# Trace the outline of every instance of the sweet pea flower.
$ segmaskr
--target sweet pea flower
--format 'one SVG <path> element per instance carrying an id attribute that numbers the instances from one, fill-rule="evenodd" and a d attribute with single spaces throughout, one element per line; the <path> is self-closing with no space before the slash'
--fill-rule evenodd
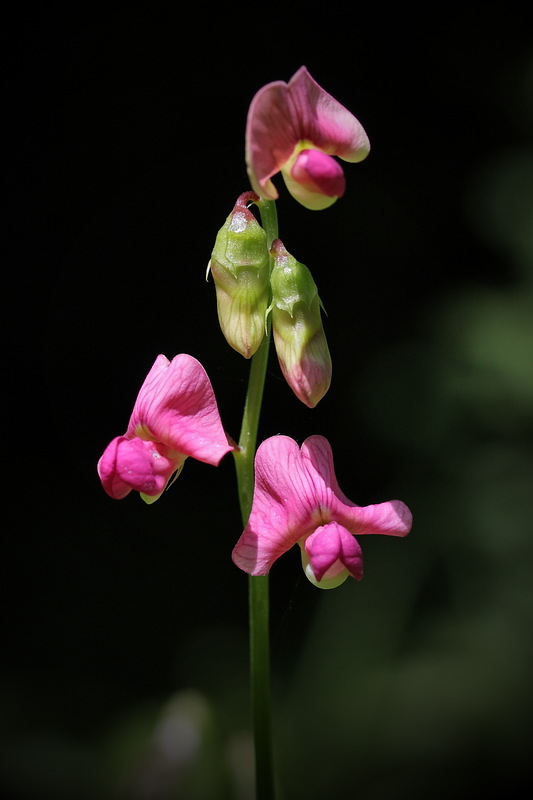
<path id="1" fill-rule="evenodd" d="M 275 81 L 264 86 L 254 96 L 248 112 L 246 130 L 246 165 L 253 190 L 264 199 L 278 199 L 278 193 L 270 178 L 281 171 L 288 189 L 295 199 L 308 209 L 319 210 L 330 206 L 345 193 L 345 177 L 341 166 L 334 156 L 348 162 L 360 162 L 369 154 L 370 146 L 366 132 L 355 116 L 317 84 L 303 65 L 288 82 Z"/>
<path id="2" fill-rule="evenodd" d="M 302 563 L 306 576 L 315 585 L 321 588 L 332 588 L 341 584 L 351 575 L 358 581 L 362 578 L 362 555 L 360 546 L 355 536 L 366 534 L 384 534 L 403 537 L 411 530 L 412 515 L 406 505 L 397 500 L 361 507 L 349 500 L 340 489 L 335 475 L 331 446 L 325 437 L 315 435 L 307 438 L 301 447 L 291 438 L 279 434 L 266 440 L 258 447 L 255 460 L 255 485 L 252 507 L 248 522 L 232 553 L 233 562 L 249 575 L 266 575 L 276 560 L 296 543 L 300 546 Z"/>
<path id="3" fill-rule="evenodd" d="M 211 382 L 203 366 L 189 354 L 179 354 L 170 361 L 162 354 L 157 357 L 138 394 L 126 433 L 113 439 L 99 460 L 97 468 L 104 489 L 113 499 L 122 499 L 133 490 L 138 491 L 147 503 L 155 502 L 164 490 L 172 476 L 179 474 L 186 458 L 190 457 L 216 466 L 226 453 L 234 449 L 223 428 Z"/>

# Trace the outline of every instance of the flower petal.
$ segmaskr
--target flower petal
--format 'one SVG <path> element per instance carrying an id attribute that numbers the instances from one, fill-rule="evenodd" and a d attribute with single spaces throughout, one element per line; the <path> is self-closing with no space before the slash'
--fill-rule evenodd
<path id="1" fill-rule="evenodd" d="M 114 438 L 107 447 L 98 462 L 97 467 L 98 474 L 104 489 L 109 496 L 115 499 L 122 499 L 131 492 L 132 487 L 122 479 L 116 464 L 119 443 L 124 442 L 124 437 L 120 436 Z"/>
<path id="2" fill-rule="evenodd" d="M 142 385 L 131 416 L 126 435 L 130 439 L 136 436 L 164 444 L 172 450 L 216 466 L 225 454 L 232 450 L 222 425 L 213 389 L 205 369 L 196 359 L 187 354 L 179 354 L 171 362 L 163 355 L 159 355 Z"/>
<path id="3" fill-rule="evenodd" d="M 294 181 L 300 187 L 313 194 L 325 195 L 328 199 L 341 197 L 345 193 L 346 183 L 344 173 L 341 166 L 334 158 L 319 150 L 313 149 L 305 149 L 298 154 L 290 170 L 291 186 L 287 181 L 287 176 L 284 172 L 284 177 L 290 191 Z"/>
<path id="4" fill-rule="evenodd" d="M 313 191 L 322 193 L 330 197 L 339 197 L 344 194 L 346 183 L 342 168 L 334 158 L 318 150 L 312 149 L 306 149 L 299 153 L 291 169 L 291 175 L 297 182 Z"/>
<path id="5" fill-rule="evenodd" d="M 289 359 L 291 363 L 287 364 L 284 357 L 289 349 L 279 345 L 275 338 L 280 367 L 284 377 L 298 399 L 310 408 L 314 408 L 327 392 L 331 382 L 332 369 L 331 358 L 325 337 L 321 328 L 302 348 L 298 358 Z M 298 341 L 291 350 L 296 351 Z M 284 312 L 280 312 L 276 316 L 282 316 Z"/>
<path id="6" fill-rule="evenodd" d="M 338 196 L 329 196 L 308 188 L 298 183 L 290 174 L 286 169 L 282 169 L 282 175 L 287 189 L 293 198 L 305 208 L 309 210 L 324 210 L 332 206 L 337 200 Z"/>
<path id="7" fill-rule="evenodd" d="M 301 141 L 308 140 L 316 147 L 331 155 L 335 155 L 349 162 L 357 162 L 363 160 L 369 153 L 370 145 L 366 132 L 355 116 L 323 89 L 319 85 L 311 76 L 306 67 L 302 66 L 289 81 L 288 90 L 294 110 L 293 115 L 298 120 L 297 139 Z"/>
<path id="8" fill-rule="evenodd" d="M 255 486 L 252 508 L 248 522 L 232 553 L 234 563 L 249 574 L 260 575 L 267 574 L 274 561 L 293 546 L 300 539 L 316 527 L 313 515 L 315 507 L 314 488 L 303 465 L 300 450 L 297 443 L 289 437 L 280 435 L 269 438 L 260 444 L 255 459 Z"/>
<path id="9" fill-rule="evenodd" d="M 105 491 L 114 499 L 122 499 L 134 489 L 150 497 L 157 497 L 163 492 L 170 478 L 180 467 L 185 459 L 183 455 L 171 451 L 163 445 L 137 438 L 128 439 L 122 435 L 112 440 L 99 461 L 97 469 Z"/>
<path id="10" fill-rule="evenodd" d="M 288 99 L 288 87 L 284 81 L 276 81 L 263 86 L 253 98 L 248 112 L 245 138 L 247 167 L 252 189 L 265 199 L 278 199 L 278 193 L 270 178 L 277 173 L 292 154 L 298 141 L 298 127 L 297 120 L 293 120 Z"/>
<path id="11" fill-rule="evenodd" d="M 334 521 L 324 526 L 321 526 L 304 541 L 303 546 L 310 562 L 314 576 L 319 583 L 324 576 L 328 579 L 338 576 L 345 568 L 357 580 L 362 579 L 363 566 L 361 549 L 356 539 L 342 526 Z"/>
<path id="12" fill-rule="evenodd" d="M 362 507 L 355 504 L 344 495 L 339 486 L 335 475 L 331 447 L 327 439 L 321 436 L 311 436 L 302 444 L 302 457 L 316 492 L 317 502 L 324 511 L 324 520 L 335 520 L 346 528 L 352 534 L 384 534 L 404 537 L 411 530 L 412 516 L 407 506 L 399 499 Z"/>

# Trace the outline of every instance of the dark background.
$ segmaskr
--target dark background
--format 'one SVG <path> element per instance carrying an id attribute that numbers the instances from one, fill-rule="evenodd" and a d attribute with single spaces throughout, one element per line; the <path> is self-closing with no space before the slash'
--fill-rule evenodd
<path id="1" fill-rule="evenodd" d="M 191 353 L 204 364 L 213 382 L 225 428 L 237 438 L 249 365 L 227 346 L 218 328 L 213 285 L 204 276 L 217 231 L 248 182 L 244 162 L 244 129 L 248 103 L 263 83 L 288 78 L 304 63 L 319 83 L 358 116 L 372 141 L 371 156 L 360 165 L 346 165 L 347 195 L 326 212 L 308 212 L 291 199 L 278 176 L 280 235 L 288 250 L 311 269 L 327 312 L 324 323 L 335 367 L 331 390 L 314 411 L 302 406 L 283 381 L 274 355 L 268 373 L 260 438 L 283 432 L 300 441 L 317 432 L 330 438 L 340 486 L 361 505 L 399 497 L 413 509 L 414 527 L 408 539 L 364 538 L 365 579 L 322 593 L 304 580 L 296 550 L 277 562 L 271 573 L 274 724 L 281 797 L 417 798 L 463 796 L 488 788 L 514 798 L 529 770 L 533 602 L 531 505 L 533 468 L 533 38 L 520 5 L 401 12 L 351 3 L 344 11 L 233 6 L 215 11 L 70 11 L 28 7 L 7 21 L 2 33 L 4 353 L 4 622 L 2 640 L 0 789 L 7 798 L 249 799 L 247 580 L 229 556 L 241 529 L 231 456 L 216 469 L 189 459 L 178 482 L 150 508 L 133 495 L 117 503 L 103 494 L 95 464 L 110 439 L 124 431 L 137 391 L 157 354 Z"/>

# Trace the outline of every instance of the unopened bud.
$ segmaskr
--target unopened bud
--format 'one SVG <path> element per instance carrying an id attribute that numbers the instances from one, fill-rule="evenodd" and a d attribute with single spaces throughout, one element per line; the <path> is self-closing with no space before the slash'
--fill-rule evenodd
<path id="1" fill-rule="evenodd" d="M 308 268 L 287 252 L 281 241 L 277 239 L 273 243 L 271 251 L 274 257 L 274 266 L 271 276 L 272 298 L 271 308 L 273 337 L 280 366 L 286 380 L 298 398 L 308 406 L 313 407 L 321 400 L 330 386 L 332 370 L 331 359 L 321 319 L 321 304 L 316 285 Z"/>
<path id="2" fill-rule="evenodd" d="M 259 197 L 253 192 L 246 192 L 239 197 L 233 210 L 217 235 L 209 266 L 215 282 L 218 316 L 221 329 L 228 343 L 246 358 L 250 358 L 258 349 L 265 334 L 265 320 L 269 299 L 269 254 L 265 232 L 249 209 L 246 203 L 259 201 Z"/>

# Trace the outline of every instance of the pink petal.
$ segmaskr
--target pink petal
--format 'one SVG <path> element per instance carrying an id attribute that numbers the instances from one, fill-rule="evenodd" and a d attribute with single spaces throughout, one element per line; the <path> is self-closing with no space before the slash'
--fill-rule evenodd
<path id="1" fill-rule="evenodd" d="M 120 435 L 110 443 L 99 461 L 97 469 L 105 491 L 114 499 L 123 499 L 130 491 L 135 490 L 152 497 L 161 494 L 171 476 L 177 471 L 184 461 L 184 456 L 178 453 L 173 453 L 164 446 L 137 438 L 129 439 Z"/>
<path id="2" fill-rule="evenodd" d="M 255 461 L 255 485 L 253 503 L 248 523 L 233 551 L 232 558 L 237 566 L 252 575 L 267 574 L 274 561 L 293 546 L 301 537 L 317 526 L 313 521 L 315 506 L 313 486 L 303 465 L 299 448 L 296 442 L 289 437 L 280 435 L 272 437 L 262 442 L 257 451 Z"/>
<path id="3" fill-rule="evenodd" d="M 248 112 L 246 130 L 246 161 L 252 189 L 261 196 L 270 199 L 277 199 L 278 193 L 270 179 L 274 175 L 278 172 L 291 155 L 298 141 L 298 127 L 294 125 L 288 100 L 287 85 L 284 81 L 275 81 L 264 86 L 257 92 L 252 101 Z"/>
<path id="4" fill-rule="evenodd" d="M 216 466 L 225 454 L 232 450 L 222 425 L 213 389 L 207 374 L 201 364 L 189 354 L 179 354 L 170 363 L 164 355 L 158 356 L 144 382 L 135 403 L 126 434 L 127 439 L 135 437 L 162 443 L 172 450 Z"/>
<path id="5" fill-rule="evenodd" d="M 315 578 L 319 581 L 324 577 L 330 578 L 334 577 L 345 569 L 357 580 L 362 579 L 363 566 L 361 549 L 356 539 L 343 527 L 335 522 L 332 522 L 319 528 L 305 540 L 304 547 L 310 561 Z"/>
<path id="6" fill-rule="evenodd" d="M 369 141 L 365 131 L 355 116 L 323 89 L 319 85 L 311 76 L 306 67 L 302 66 L 289 81 L 288 90 L 299 125 L 298 140 L 309 140 L 316 147 L 331 155 L 336 155 L 347 161 L 356 162 L 363 160 L 368 154 L 370 147 Z"/>
<path id="7" fill-rule="evenodd" d="M 311 436 L 302 444 L 302 457 L 314 488 L 319 506 L 324 509 L 328 509 L 329 513 L 324 515 L 324 521 L 335 520 L 346 528 L 351 534 L 384 534 L 404 537 L 411 530 L 412 520 L 411 512 L 403 502 L 396 500 L 365 506 L 358 506 L 347 498 L 340 489 L 335 475 L 331 447 L 326 438 L 319 436 Z"/>
<path id="8" fill-rule="evenodd" d="M 130 493 L 132 488 L 129 484 L 125 483 L 117 470 L 116 465 L 118 446 L 120 442 L 124 441 L 124 437 L 120 436 L 113 439 L 107 447 L 97 464 L 97 470 L 104 489 L 108 495 L 115 499 L 122 499 Z"/>
<path id="9" fill-rule="evenodd" d="M 345 193 L 346 182 L 342 168 L 334 158 L 318 150 L 306 149 L 299 153 L 290 172 L 292 178 L 300 185 L 309 191 L 330 197 L 340 197 Z"/>
<path id="10" fill-rule="evenodd" d="M 324 396 L 329 388 L 331 381 L 331 362 L 324 363 L 325 360 L 313 359 L 313 351 L 302 356 L 301 362 L 294 362 L 289 369 L 281 358 L 279 358 L 280 367 L 286 381 L 300 401 L 310 408 L 314 408 Z"/>

